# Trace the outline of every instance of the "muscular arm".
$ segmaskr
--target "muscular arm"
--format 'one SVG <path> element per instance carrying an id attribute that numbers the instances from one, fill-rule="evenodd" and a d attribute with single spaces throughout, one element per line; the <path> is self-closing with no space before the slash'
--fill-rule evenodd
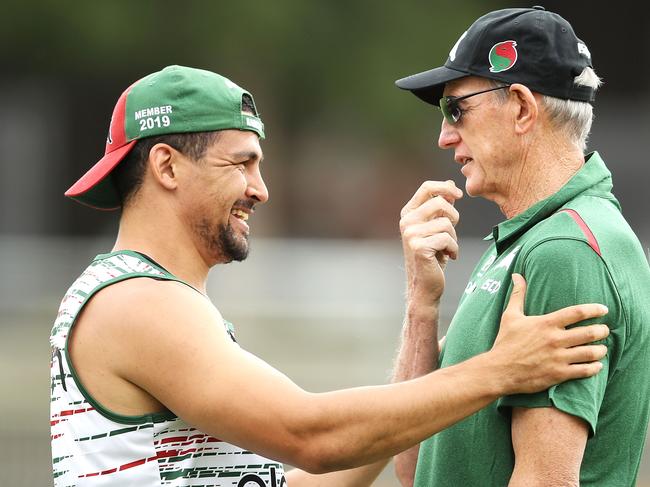
<path id="1" fill-rule="evenodd" d="M 370 487 L 390 460 L 388 458 L 371 464 L 347 470 L 338 471 L 317 475 L 309 473 L 299 469 L 294 469 L 286 473 L 287 487 Z"/>
<path id="2" fill-rule="evenodd" d="M 124 376 L 144 389 L 185 420 L 207 433 L 261 454 L 299 467 L 313 473 L 349 468 L 386 458 L 416 443 L 492 401 L 500 392 L 500 384 L 492 378 L 483 377 L 485 371 L 499 364 L 488 364 L 487 357 L 477 357 L 474 362 L 444 371 L 438 376 L 431 375 L 394 385 L 357 388 L 317 394 L 304 391 L 277 370 L 233 344 L 227 336 L 214 309 L 191 290 L 179 289 L 187 295 L 167 296 L 156 303 L 150 328 L 141 322 L 126 347 L 131 349 L 120 362 Z M 466 386 L 461 389 L 454 386 L 462 377 Z M 181 310 L 193 309 L 192 320 Z M 152 343 L 151 336 L 158 336 Z"/>
<path id="3" fill-rule="evenodd" d="M 354 467 L 384 459 L 416 444 L 438 431 L 467 416 L 504 394 L 541 389 L 552 383 L 595 373 L 601 364 L 578 364 L 604 355 L 600 347 L 572 347 L 600 337 L 606 332 L 599 327 L 565 330 L 563 326 L 584 317 L 588 307 L 562 312 L 553 316 L 523 317 L 522 289 L 513 294 L 516 303 L 505 320 L 494 349 L 463 363 L 412 380 L 384 386 L 365 387 L 315 394 L 304 391 L 277 370 L 235 345 L 225 331 L 220 315 L 207 299 L 184 285 L 147 279 L 133 279 L 107 288 L 93 297 L 76 329 L 71 350 L 79 371 L 85 365 L 103 361 L 102 374 L 115 376 L 140 388 L 189 423 L 209 434 L 260 454 L 298 467 L 314 474 Z M 591 315 L 602 314 L 598 306 L 592 306 Z"/>
<path id="4" fill-rule="evenodd" d="M 454 258 L 458 251 L 454 226 L 458 220 L 458 213 L 453 207 L 454 200 L 462 196 L 462 192 L 450 181 L 445 182 L 425 181 L 401 211 L 400 225 L 404 252 L 407 285 L 407 308 L 402 330 L 400 347 L 394 366 L 393 382 L 401 382 L 428 374 L 436 368 L 439 348 L 437 340 L 438 306 L 444 283 L 443 269 L 449 257 Z M 342 472 L 330 481 L 342 486 L 369 486 L 388 461 L 382 461 L 367 467 Z M 417 446 L 396 456 L 396 473 L 403 482 L 412 481 L 418 450 Z M 294 470 L 291 474 L 296 478 L 307 480 L 305 474 Z M 310 477 L 316 486 L 327 481 L 321 478 Z"/>
<path id="5" fill-rule="evenodd" d="M 430 330 L 431 318 L 437 319 L 437 308 L 422 310 L 423 316 L 418 317 L 417 307 L 413 307 L 407 314 L 403 328 L 402 344 L 396 360 L 395 371 L 393 381 L 398 382 L 425 375 L 433 370 L 440 346 L 435 340 L 435 336 L 431 338 L 435 345 L 431 348 L 429 340 L 424 339 L 425 333 L 417 333 L 417 327 L 424 327 L 423 331 Z M 334 485 L 340 487 L 370 487 L 389 462 L 389 457 L 374 463 L 358 468 L 318 475 L 311 474 L 299 469 L 294 469 L 286 473 L 287 482 L 289 487 L 328 487 Z M 412 456 L 410 463 L 414 469 L 417 458 L 418 446 L 397 455 L 397 458 L 403 458 L 407 455 Z M 399 465 L 405 465 L 406 461 L 402 461 Z M 416 361 L 408 359 L 417 357 Z"/>
<path id="6" fill-rule="evenodd" d="M 512 412 L 512 440 L 516 464 L 508 487 L 578 487 L 580 482 L 580 469 L 588 434 L 588 426 L 583 420 L 552 407 L 542 408 L 514 408 Z"/>
<path id="7" fill-rule="evenodd" d="M 402 336 L 402 345 L 396 361 L 395 374 L 393 380 L 398 382 L 425 375 L 434 369 L 433 360 L 437 360 L 437 356 L 444 341 L 444 337 L 439 343 L 433 338 L 435 344 L 432 351 L 427 340 L 417 347 L 416 343 L 423 338 L 423 334 L 412 329 L 420 325 L 425 325 L 433 317 L 437 317 L 437 310 L 431 309 L 422 320 L 416 318 L 416 313 L 407 312 L 407 316 L 403 329 L 403 335 L 414 333 L 414 337 Z M 289 487 L 328 487 L 334 485 L 341 487 L 368 487 L 373 483 L 391 459 L 387 458 L 378 462 L 353 469 L 318 475 L 313 475 L 299 469 L 294 469 L 286 474 L 287 481 Z M 410 466 L 404 477 L 412 482 L 415 465 L 417 461 L 418 447 L 416 446 L 395 456 L 398 465 L 404 467 Z M 423 360 L 406 360 L 406 357 L 421 357 Z M 420 364 L 419 368 L 414 366 Z"/>

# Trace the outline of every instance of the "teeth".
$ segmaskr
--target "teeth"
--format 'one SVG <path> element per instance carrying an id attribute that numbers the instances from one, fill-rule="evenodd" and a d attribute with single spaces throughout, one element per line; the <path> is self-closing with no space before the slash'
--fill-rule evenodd
<path id="1" fill-rule="evenodd" d="M 235 209 L 231 211 L 231 214 L 237 218 L 238 218 L 244 221 L 247 221 L 249 216 L 248 213 L 238 209 Z"/>

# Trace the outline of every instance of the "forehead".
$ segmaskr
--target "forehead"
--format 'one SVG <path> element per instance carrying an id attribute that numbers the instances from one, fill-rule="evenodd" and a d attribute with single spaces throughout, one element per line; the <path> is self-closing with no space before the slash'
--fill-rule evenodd
<path id="1" fill-rule="evenodd" d="M 231 129 L 220 131 L 219 135 L 207 150 L 208 153 L 214 155 L 228 155 L 244 153 L 249 153 L 261 159 L 263 155 L 260 143 L 260 139 L 258 135 L 252 131 Z"/>
<path id="2" fill-rule="evenodd" d="M 443 94 L 445 96 L 460 96 L 487 88 L 489 83 L 487 79 L 474 76 L 465 77 L 446 83 Z"/>

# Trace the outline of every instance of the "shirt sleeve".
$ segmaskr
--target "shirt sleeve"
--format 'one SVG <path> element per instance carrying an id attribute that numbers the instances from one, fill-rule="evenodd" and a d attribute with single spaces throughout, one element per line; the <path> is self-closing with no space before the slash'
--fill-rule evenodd
<path id="1" fill-rule="evenodd" d="M 610 309 L 605 317 L 583 321 L 572 327 L 595 323 L 606 323 L 610 328 L 610 336 L 602 342 L 608 346 L 608 355 L 601 360 L 604 366 L 600 373 L 591 378 L 568 381 L 536 394 L 523 394 L 507 396 L 500 399 L 497 404 L 500 411 L 507 414 L 510 407 L 553 407 L 586 421 L 590 428 L 590 436 L 596 433 L 599 411 L 606 389 L 608 378 L 615 369 L 625 336 L 625 327 L 617 292 L 606 266 L 600 256 L 584 241 L 573 239 L 557 239 L 545 241 L 533 248 L 515 267 L 514 271 L 523 274 L 527 281 L 527 291 L 525 301 L 525 314 L 530 315 L 542 315 L 571 305 L 589 303 L 603 303 Z"/>

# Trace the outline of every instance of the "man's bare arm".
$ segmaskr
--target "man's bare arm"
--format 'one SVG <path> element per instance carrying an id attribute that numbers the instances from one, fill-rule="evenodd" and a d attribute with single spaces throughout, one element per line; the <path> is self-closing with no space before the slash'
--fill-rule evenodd
<path id="1" fill-rule="evenodd" d="M 602 367 L 596 360 L 605 355 L 605 346 L 576 346 L 606 337 L 608 329 L 601 325 L 565 330 L 566 325 L 605 314 L 606 310 L 598 305 L 580 305 L 543 316 L 523 317 L 524 281 L 518 278 L 493 349 L 461 364 L 392 385 L 357 388 L 318 394 L 307 393 L 274 368 L 235 345 L 225 331 L 219 311 L 203 296 L 182 284 L 142 278 L 120 282 L 97 293 L 85 308 L 70 339 L 72 360 L 83 367 L 78 368 L 82 380 L 96 399 L 122 414 L 144 414 L 159 410 L 163 405 L 197 428 L 223 440 L 316 474 L 345 469 L 380 461 L 410 447 L 481 408 L 501 395 L 541 390 L 565 380 L 593 375 Z M 453 223 L 455 209 L 442 198 L 420 191 L 421 201 L 408 212 L 422 220 L 408 226 L 406 253 L 409 305 L 424 310 L 440 298 L 443 263 L 457 253 Z"/>
<path id="2" fill-rule="evenodd" d="M 317 475 L 306 472 L 296 468 L 286 473 L 288 487 L 329 487 L 333 486 L 342 487 L 370 487 L 389 462 L 391 458 L 386 458 L 372 464 L 346 470 Z M 417 460 L 417 446 L 407 451 L 415 450 L 415 459 L 413 466 Z M 438 350 L 439 352 L 444 342 L 444 338 L 438 343 Z M 401 381 L 406 380 L 406 378 L 395 377 L 394 381 Z M 413 376 L 420 376 L 425 374 L 425 372 L 417 373 Z M 406 452 L 396 455 L 396 458 L 403 456 Z"/>
<path id="3" fill-rule="evenodd" d="M 580 483 L 580 469 L 588 434 L 588 427 L 585 421 L 552 407 L 542 408 L 512 408 L 512 439 L 516 464 L 508 487 L 577 487 Z"/>
<path id="4" fill-rule="evenodd" d="M 515 304 L 501 330 L 503 340 L 493 350 L 465 362 L 410 381 L 384 386 L 364 387 L 317 394 L 304 391 L 275 369 L 235 345 L 225 331 L 217 311 L 204 297 L 180 283 L 135 279 L 111 286 L 97 295 L 96 341 L 109 348 L 113 373 L 140 387 L 190 424 L 223 440 L 314 473 L 321 473 L 363 465 L 394 455 L 469 415 L 502 395 L 543 389 L 554 383 L 597 373 L 600 363 L 587 363 L 604 356 L 604 346 L 573 347 L 578 344 L 602 338 L 607 329 L 601 326 L 564 329 L 565 324 L 604 314 L 598 305 L 576 307 L 539 317 L 523 317 L 521 289 L 512 293 Z"/>
<path id="5" fill-rule="evenodd" d="M 453 207 L 453 202 L 463 194 L 452 182 L 425 181 L 401 211 L 400 230 L 402 235 L 407 283 L 407 306 L 398 355 L 394 367 L 393 383 L 422 376 L 432 371 L 437 363 L 437 327 L 439 298 L 444 287 L 443 270 L 448 259 L 457 256 L 457 245 L 454 227 L 458 220 L 458 213 Z M 375 466 L 388 463 L 384 461 L 372 466 L 344 471 L 336 475 L 335 486 L 369 486 L 379 472 Z M 412 465 L 414 470 L 418 447 L 396 456 L 397 477 L 403 476 L 404 466 Z M 291 477 L 312 482 L 316 485 L 328 482 L 330 476 L 313 476 L 294 470 Z"/>
<path id="6" fill-rule="evenodd" d="M 390 460 L 388 458 L 371 464 L 347 470 L 338 471 L 322 474 L 312 474 L 299 469 L 295 469 L 288 471 L 285 476 L 289 487 L 370 487 Z"/>

